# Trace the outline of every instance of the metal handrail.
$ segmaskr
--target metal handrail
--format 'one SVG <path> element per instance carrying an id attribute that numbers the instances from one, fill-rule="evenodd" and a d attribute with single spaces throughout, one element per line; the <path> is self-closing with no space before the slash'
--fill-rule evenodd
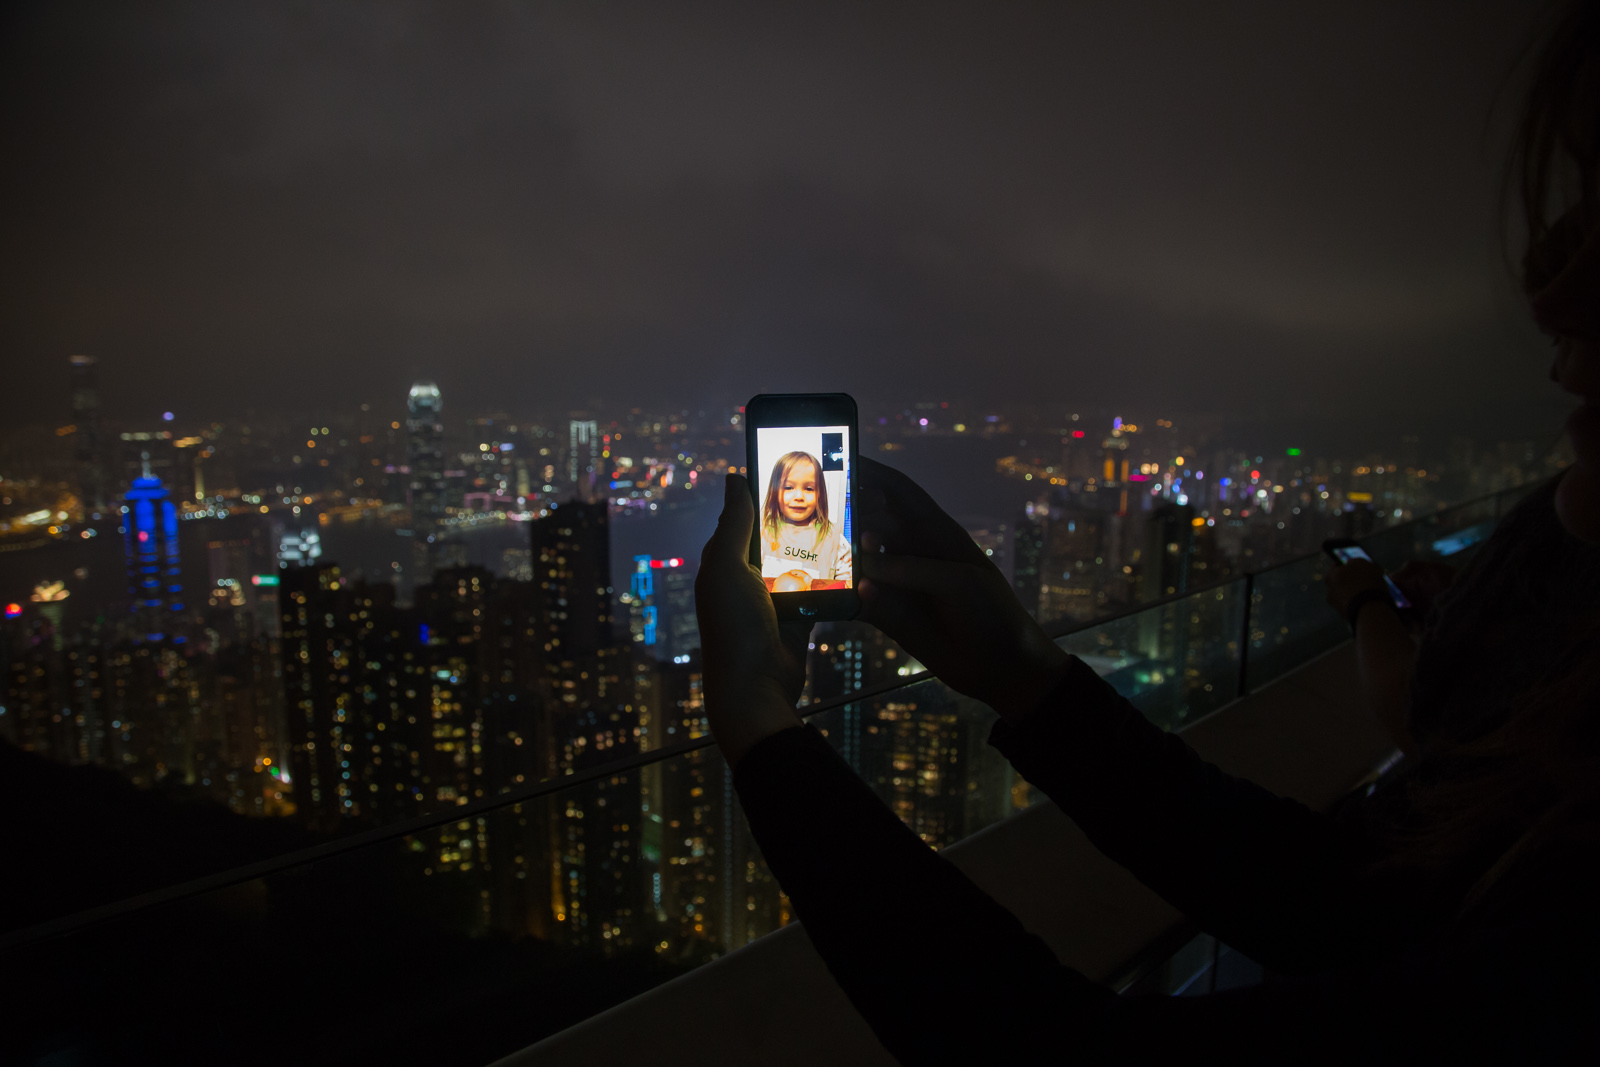
<path id="1" fill-rule="evenodd" d="M 70 933 L 143 910 L 180 901 L 280 873 L 307 864 L 336 857 L 557 793 L 617 774 L 626 773 L 715 744 L 710 734 L 496 794 L 452 809 L 386 824 L 263 860 L 116 901 L 0 935 L 0 952 Z M 1249 594 L 1257 576 L 1302 563 L 1320 556 L 1320 551 L 1295 556 L 1256 571 L 1248 571 L 1087 620 L 1071 620 L 1044 627 L 1052 641 L 1102 627 L 1138 614 L 1244 582 Z M 803 719 L 914 686 L 935 677 L 925 669 L 879 686 L 854 691 L 826 702 L 804 705 L 799 710 Z M 1482 503 L 1518 489 L 1533 490 L 1540 482 L 1483 495 L 1383 529 L 1384 533 L 1423 523 L 1441 514 Z M 1239 697 L 1246 695 L 1245 670 L 1247 639 L 1240 643 Z M 1244 616 L 1244 634 L 1248 638 L 1252 603 L 1247 594 Z"/>

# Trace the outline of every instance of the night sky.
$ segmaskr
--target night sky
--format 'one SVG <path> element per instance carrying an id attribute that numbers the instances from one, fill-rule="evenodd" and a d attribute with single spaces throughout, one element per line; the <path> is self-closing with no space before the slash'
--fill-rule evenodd
<path id="1" fill-rule="evenodd" d="M 1058 400 L 1063 407 L 1125 405 L 1147 414 L 1222 411 L 1441 429 L 1449 412 L 1466 433 L 1555 431 L 1565 404 L 1544 377 L 1550 351 L 1528 325 L 1500 252 L 1497 204 L 1503 144 L 1516 93 L 1506 80 L 1544 5 L 1518 0 L 1391 3 L 804 4 L 226 3 L 9 4 L 0 27 L 3 90 L 0 249 L 0 417 L 11 423 L 68 421 L 66 354 L 97 355 L 109 415 L 141 420 L 166 407 L 192 418 L 335 412 L 367 400 L 397 406 L 413 377 L 436 377 L 451 411 L 531 412 L 583 405 L 712 406 L 764 390 L 848 389 L 868 406 L 913 399 Z"/>

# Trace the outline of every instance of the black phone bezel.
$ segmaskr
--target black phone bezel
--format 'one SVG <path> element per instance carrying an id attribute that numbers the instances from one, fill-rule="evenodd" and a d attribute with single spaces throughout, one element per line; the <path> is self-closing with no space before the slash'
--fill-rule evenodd
<path id="1" fill-rule="evenodd" d="M 1340 560 L 1334 553 L 1335 548 L 1354 546 L 1362 549 L 1367 555 L 1368 559 L 1377 563 L 1357 538 L 1342 537 L 1325 539 L 1322 546 L 1326 555 L 1336 563 L 1343 565 L 1345 561 Z M 1416 611 L 1415 605 L 1407 601 L 1403 604 L 1398 598 L 1405 596 L 1389 575 L 1385 571 L 1384 576 L 1393 608 L 1406 618 Z"/>
<path id="2" fill-rule="evenodd" d="M 1358 539 L 1352 538 L 1328 538 L 1323 541 L 1322 548 L 1325 554 L 1335 562 L 1343 563 L 1334 553 L 1335 548 L 1351 546 L 1362 547 Z"/>
<path id="3" fill-rule="evenodd" d="M 744 413 L 746 440 L 746 477 L 756 517 L 751 534 L 748 557 L 753 566 L 760 567 L 760 509 L 764 485 L 758 466 L 756 432 L 759 427 L 792 427 L 842 425 L 849 427 L 848 456 L 848 491 L 852 501 L 859 504 L 859 421 L 857 403 L 846 393 L 812 393 L 804 394 L 757 394 L 746 403 Z M 858 591 L 860 550 L 858 522 L 852 522 L 850 546 L 853 561 L 851 586 L 847 589 L 786 593 L 781 597 L 769 594 L 780 621 L 839 621 L 853 619 L 859 614 L 860 602 Z"/>

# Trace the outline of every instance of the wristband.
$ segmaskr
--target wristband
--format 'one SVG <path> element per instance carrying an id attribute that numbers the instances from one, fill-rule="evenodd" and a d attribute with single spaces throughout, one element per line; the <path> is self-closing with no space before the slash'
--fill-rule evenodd
<path id="1" fill-rule="evenodd" d="M 1374 602 L 1381 602 L 1398 613 L 1388 589 L 1384 587 L 1375 587 L 1362 590 L 1353 597 L 1347 607 L 1346 619 L 1353 637 L 1356 632 L 1356 626 L 1361 610 L 1367 605 Z"/>

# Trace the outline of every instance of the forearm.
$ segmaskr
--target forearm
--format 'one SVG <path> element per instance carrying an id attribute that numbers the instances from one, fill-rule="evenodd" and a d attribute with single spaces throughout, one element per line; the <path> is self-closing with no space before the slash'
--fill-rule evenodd
<path id="1" fill-rule="evenodd" d="M 1355 640 L 1359 687 L 1379 722 L 1384 726 L 1399 749 L 1408 756 L 1416 753 L 1416 744 L 1407 727 L 1407 714 L 1410 682 L 1416 656 L 1416 645 L 1398 614 L 1385 604 L 1374 602 L 1363 608 L 1357 618 Z"/>
<path id="2" fill-rule="evenodd" d="M 729 767 L 736 769 L 746 753 L 766 737 L 800 725 L 801 720 L 793 704 L 774 687 L 755 683 L 737 686 L 720 684 L 707 675 L 705 706 L 709 725 Z"/>
<path id="3" fill-rule="evenodd" d="M 841 987 L 890 1051 L 905 1063 L 1019 1062 L 1044 1031 L 1055 1035 L 1054 1019 L 1072 1006 L 1111 998 L 1111 993 L 1059 964 L 1047 946 L 956 868 L 923 843 L 868 788 L 813 729 L 806 727 L 774 735 L 752 749 L 734 772 L 734 782 L 754 836 L 816 948 Z"/>
<path id="4" fill-rule="evenodd" d="M 1229 775 L 1200 759 L 1180 737 L 1157 728 L 1087 666 L 1074 658 L 1072 668 L 1036 710 L 1019 723 L 998 722 L 990 739 L 1028 781 L 1054 800 L 1101 851 L 1208 930 L 1280 971 L 1290 972 L 1327 964 L 1361 936 L 1363 924 L 1340 889 L 1362 864 L 1361 846 L 1347 831 L 1299 804 Z"/>
<path id="5" fill-rule="evenodd" d="M 1418 949 L 1381 936 L 1345 969 L 1208 997 L 1119 997 L 1058 963 L 1047 947 L 890 813 L 810 727 L 781 732 L 752 749 L 733 776 L 752 831 L 825 964 L 891 1054 L 905 1064 L 1159 1062 L 1204 1049 L 1226 1049 L 1238 1062 L 1508 1061 L 1532 1047 L 1539 1062 L 1567 1062 L 1592 1046 L 1595 1029 L 1583 1009 L 1596 987 L 1589 967 L 1594 941 L 1585 923 L 1593 888 L 1581 855 L 1548 876 L 1563 892 L 1544 896 L 1532 914 Z M 1337 938 L 1344 918 L 1331 907 L 1300 918 Z"/>

